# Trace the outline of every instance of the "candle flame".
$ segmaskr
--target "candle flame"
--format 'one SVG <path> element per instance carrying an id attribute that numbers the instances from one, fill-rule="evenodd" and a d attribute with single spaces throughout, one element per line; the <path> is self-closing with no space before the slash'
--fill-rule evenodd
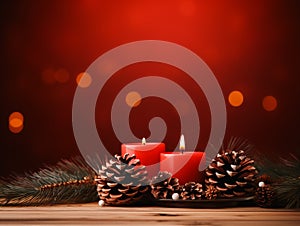
<path id="1" fill-rule="evenodd" d="M 146 145 L 146 139 L 144 138 L 142 138 L 142 144 L 145 145 Z"/>
<path id="2" fill-rule="evenodd" d="M 180 138 L 180 142 L 179 149 L 182 153 L 183 152 L 185 151 L 185 141 L 183 133 Z"/>

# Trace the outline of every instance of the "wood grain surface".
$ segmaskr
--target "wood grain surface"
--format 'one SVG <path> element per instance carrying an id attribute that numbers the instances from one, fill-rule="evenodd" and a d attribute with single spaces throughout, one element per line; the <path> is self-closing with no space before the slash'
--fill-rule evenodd
<path id="1" fill-rule="evenodd" d="M 245 226 L 249 225 L 254 226 L 260 225 L 271 226 L 276 225 L 280 226 L 287 225 L 300 225 L 300 214 L 299 210 L 274 209 L 267 209 L 255 207 L 230 208 L 216 209 L 199 209 L 177 208 L 153 207 L 99 207 L 97 203 L 91 203 L 79 205 L 63 205 L 36 207 L 0 207 L 0 225 L 155 225 L 208 225 L 213 226 L 240 225 Z"/>

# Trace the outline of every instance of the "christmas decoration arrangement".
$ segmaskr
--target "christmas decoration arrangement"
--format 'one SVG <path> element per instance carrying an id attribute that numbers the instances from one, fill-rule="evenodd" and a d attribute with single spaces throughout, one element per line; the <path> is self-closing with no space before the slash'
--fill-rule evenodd
<path id="1" fill-rule="evenodd" d="M 158 205 L 160 200 L 168 200 L 172 202 L 186 202 L 187 204 L 195 202 L 203 202 L 204 208 L 206 203 L 219 202 L 228 203 L 243 199 L 252 201 L 252 205 L 268 208 L 300 208 L 300 161 L 292 154 L 289 159 L 285 159 L 275 163 L 258 152 L 253 152 L 253 146 L 241 139 L 233 138 L 226 147 L 222 147 L 219 152 L 204 171 L 205 177 L 203 181 L 192 181 L 182 184 L 178 178 L 173 177 L 170 172 L 160 171 L 150 179 L 147 172 L 147 167 L 141 164 L 140 160 L 134 155 L 126 153 L 121 156 L 117 155 L 113 158 L 99 164 L 99 171 L 95 171 L 80 157 L 61 161 L 55 166 L 48 166 L 35 173 L 28 173 L 22 176 L 13 176 L 0 180 L 0 205 L 4 206 L 11 205 L 20 205 L 24 206 L 35 205 L 50 205 L 64 203 L 82 203 L 99 201 L 100 206 Z"/>

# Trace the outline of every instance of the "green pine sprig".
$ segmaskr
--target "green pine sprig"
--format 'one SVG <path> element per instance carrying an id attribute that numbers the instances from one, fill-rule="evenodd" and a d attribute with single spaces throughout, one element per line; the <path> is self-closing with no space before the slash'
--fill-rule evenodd
<path id="1" fill-rule="evenodd" d="M 279 206 L 287 208 L 300 208 L 300 177 L 296 178 L 296 177 L 285 176 L 282 181 L 273 185 L 276 198 L 277 206 Z"/>
<path id="2" fill-rule="evenodd" d="M 32 205 L 47 205 L 67 203 L 84 203 L 98 200 L 95 183 L 94 181 L 95 173 L 85 162 L 81 157 L 76 157 L 70 160 L 63 160 L 54 166 L 48 166 L 35 173 L 26 173 L 23 176 L 13 175 L 8 178 L 0 180 L 0 205 L 21 205 L 25 206 Z"/>
<path id="3" fill-rule="evenodd" d="M 279 173 L 278 182 L 274 184 L 274 190 L 277 197 L 278 202 L 284 206 L 286 208 L 300 208 L 300 162 L 298 158 L 294 155 L 290 154 L 288 158 L 286 159 L 281 158 L 281 162 L 280 167 L 283 169 L 279 171 L 282 173 Z M 277 174 L 278 176 L 278 171 Z"/>
<path id="4" fill-rule="evenodd" d="M 286 158 L 282 158 L 276 161 L 272 160 L 262 153 L 258 153 L 256 157 L 256 167 L 259 171 L 261 175 L 267 175 L 271 178 L 272 182 L 272 186 L 274 193 L 274 207 L 296 208 L 300 208 L 300 163 L 299 159 L 295 156 L 291 154 Z"/>
<path id="5" fill-rule="evenodd" d="M 252 154 L 252 153 L 254 149 L 254 145 L 252 144 L 246 139 L 238 137 L 231 137 L 231 138 L 228 143 L 226 148 L 227 150 L 236 151 L 242 150 L 248 155 Z M 224 147 L 223 148 L 224 150 Z"/>

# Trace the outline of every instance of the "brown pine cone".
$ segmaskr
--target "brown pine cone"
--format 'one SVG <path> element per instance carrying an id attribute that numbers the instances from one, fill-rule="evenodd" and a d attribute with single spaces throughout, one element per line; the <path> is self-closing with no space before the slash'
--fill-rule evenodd
<path id="1" fill-rule="evenodd" d="M 147 179 L 147 171 L 145 170 L 145 166 L 140 166 L 140 160 L 136 159 L 135 155 L 129 156 L 129 154 L 126 154 L 122 157 L 116 154 L 115 158 L 109 161 L 99 170 L 99 174 L 95 180 L 98 183 L 97 188 L 98 194 L 101 200 L 102 200 L 108 205 L 128 205 L 136 203 L 140 200 L 150 191 L 150 187 L 146 184 L 150 183 Z"/>
<path id="2" fill-rule="evenodd" d="M 275 194 L 273 190 L 271 185 L 266 183 L 262 181 L 258 183 L 260 184 L 259 185 L 255 193 L 255 201 L 258 206 L 267 208 L 269 207 L 273 207 L 274 201 L 275 201 L 274 198 Z"/>
<path id="3" fill-rule="evenodd" d="M 181 194 L 181 198 L 184 200 L 192 200 L 201 199 L 203 197 L 203 193 L 202 184 L 197 183 L 193 182 L 188 182 L 190 183 L 187 183 L 183 186 Z"/>
<path id="4" fill-rule="evenodd" d="M 228 198 L 246 196 L 251 196 L 254 192 L 254 180 L 257 174 L 256 168 L 253 166 L 254 160 L 248 158 L 242 149 L 237 151 L 226 149 L 228 150 L 222 150 L 221 153 L 216 156 L 206 170 L 206 176 L 205 180 L 206 186 L 212 185 L 219 191 L 217 196 Z"/>
<path id="5" fill-rule="evenodd" d="M 153 178 L 151 181 L 151 188 L 152 188 L 151 192 L 155 199 L 172 199 L 172 195 L 175 193 L 176 193 L 180 194 L 181 188 L 179 184 L 179 180 L 176 178 L 172 178 L 171 174 L 167 172 L 159 172 L 157 176 L 153 177 Z"/>
<path id="6" fill-rule="evenodd" d="M 211 200 L 213 200 L 217 198 L 218 196 L 219 190 L 213 185 L 209 185 L 206 187 L 205 194 L 206 199 Z"/>

